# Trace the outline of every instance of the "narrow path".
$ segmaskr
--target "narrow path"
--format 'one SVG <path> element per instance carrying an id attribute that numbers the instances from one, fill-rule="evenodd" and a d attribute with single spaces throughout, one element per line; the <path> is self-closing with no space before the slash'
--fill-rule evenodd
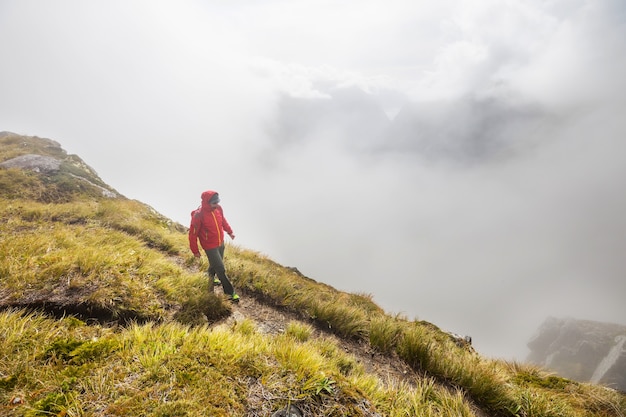
<path id="1" fill-rule="evenodd" d="M 240 302 L 233 304 L 233 314 L 222 322 L 231 323 L 240 320 L 249 319 L 255 322 L 260 332 L 272 335 L 283 333 L 290 322 L 298 322 L 309 325 L 313 330 L 313 337 L 331 339 L 347 353 L 355 357 L 358 362 L 363 365 L 365 370 L 378 376 L 383 383 L 394 384 L 401 382 L 414 384 L 417 379 L 423 377 L 404 363 L 401 359 L 382 354 L 371 348 L 367 343 L 352 341 L 347 341 L 329 332 L 325 332 L 316 328 L 313 324 L 307 322 L 295 314 L 259 302 L 252 297 L 242 297 Z M 215 290 L 218 294 L 222 293 L 221 286 Z"/>

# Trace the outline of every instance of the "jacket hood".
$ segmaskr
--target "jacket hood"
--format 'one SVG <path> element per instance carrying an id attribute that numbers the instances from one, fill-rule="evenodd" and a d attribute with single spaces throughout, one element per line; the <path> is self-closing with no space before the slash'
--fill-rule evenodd
<path id="1" fill-rule="evenodd" d="M 202 200 L 201 208 L 204 210 L 208 210 L 210 211 L 212 209 L 209 201 L 215 196 L 219 196 L 217 192 L 212 190 L 206 190 L 208 191 L 204 191 L 201 195 L 201 202 Z"/>

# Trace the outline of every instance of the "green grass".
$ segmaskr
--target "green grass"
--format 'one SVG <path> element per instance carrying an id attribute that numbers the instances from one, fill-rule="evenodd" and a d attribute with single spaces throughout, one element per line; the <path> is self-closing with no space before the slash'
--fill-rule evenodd
<path id="1" fill-rule="evenodd" d="M 364 415 L 368 409 L 394 410 L 400 415 L 418 407 L 432 407 L 462 409 L 468 408 L 462 397 L 437 387 L 426 398 L 423 392 L 409 386 L 388 387 L 354 362 L 348 373 L 344 364 L 354 360 L 339 348 L 329 349 L 333 342 L 316 340 L 299 341 L 289 335 L 273 338 L 259 333 L 249 321 L 230 327 L 188 326 L 174 323 L 134 325 L 116 330 L 87 325 L 71 318 L 55 320 L 37 314 L 6 311 L 0 314 L 0 347 L 3 354 L 0 358 L 0 411 L 5 415 L 110 415 L 114 416 L 143 415 L 245 415 L 250 407 L 277 409 L 291 402 L 318 415 Z M 7 406 L 16 398 L 22 399 L 27 406 Z M 419 404 L 432 399 L 439 404 Z"/>
<path id="2" fill-rule="evenodd" d="M 172 261 L 172 254 L 186 252 L 186 237 L 172 225 L 138 202 L 121 199 L 54 204 L 47 204 L 23 200 L 0 200 L 0 231 L 3 237 L 0 241 L 0 252 L 3 256 L 0 266 L 0 274 L 3 284 L 0 288 L 0 299 L 7 305 L 30 307 L 46 303 L 61 309 L 72 306 L 105 319 L 128 318 L 139 320 L 163 320 L 173 313 L 180 321 L 198 323 L 204 314 L 214 321 L 229 314 L 229 308 L 217 298 L 209 295 L 208 286 L 200 263 L 193 270 L 194 258 L 189 254 L 176 262 Z M 181 306 L 175 310 L 169 306 Z"/>
<path id="3" fill-rule="evenodd" d="M 292 403 L 308 415 L 339 416 L 475 416 L 477 409 L 490 416 L 625 417 L 626 397 L 612 390 L 556 377 L 537 367 L 487 359 L 460 345 L 432 324 L 386 314 L 367 294 L 348 294 L 297 273 L 256 252 L 235 246 L 227 247 L 226 268 L 240 294 L 296 316 L 279 335 L 264 334 L 253 320 L 223 321 L 233 312 L 230 304 L 210 292 L 205 272 L 207 263 L 190 255 L 185 229 L 141 203 L 121 197 L 108 198 L 76 176 L 106 188 L 88 166 L 43 139 L 8 136 L 0 138 L 0 161 L 26 153 L 39 153 L 63 159 L 62 170 L 51 178 L 15 169 L 0 169 L 0 416 L 266 416 Z M 345 346 L 355 346 L 413 369 L 415 374 L 404 379 L 371 370 Z"/>

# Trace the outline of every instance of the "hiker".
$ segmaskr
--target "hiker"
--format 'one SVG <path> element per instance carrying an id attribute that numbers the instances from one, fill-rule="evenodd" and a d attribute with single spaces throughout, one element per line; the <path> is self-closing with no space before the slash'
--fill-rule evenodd
<path id="1" fill-rule="evenodd" d="M 231 227 L 224 216 L 222 207 L 219 204 L 220 200 L 218 192 L 209 190 L 201 193 L 201 207 L 191 212 L 191 224 L 189 230 L 189 242 L 190 248 L 196 258 L 201 257 L 198 245 L 198 238 L 202 248 L 208 257 L 209 265 L 208 271 L 209 279 L 213 281 L 210 285 L 217 284 L 221 284 L 225 293 L 231 301 L 238 301 L 239 297 L 235 292 L 233 287 L 226 274 L 223 261 L 224 251 L 224 230 L 233 240 L 235 237 Z"/>

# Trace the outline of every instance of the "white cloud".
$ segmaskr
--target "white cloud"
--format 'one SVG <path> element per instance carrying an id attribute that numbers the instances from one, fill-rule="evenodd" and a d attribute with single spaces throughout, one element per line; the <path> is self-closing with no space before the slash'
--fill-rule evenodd
<path id="1" fill-rule="evenodd" d="M 0 129 L 53 138 L 85 159 L 110 185 L 185 224 L 203 189 L 219 190 L 238 242 L 343 290 L 372 293 L 388 310 L 400 310 L 456 332 L 472 334 L 478 349 L 489 354 L 522 357 L 526 338 L 547 314 L 618 321 L 626 317 L 622 301 L 624 232 L 623 161 L 625 70 L 624 8 L 619 0 L 503 1 L 313 1 L 225 2 L 109 1 L 105 2 L 8 0 L 0 4 L 0 28 L 2 65 L 0 69 Z M 409 144 L 380 134 L 407 100 L 450 100 L 416 105 L 423 119 L 418 129 L 404 131 Z M 493 140 L 500 153 L 480 152 L 486 139 Z M 278 129 L 289 113 L 290 130 Z M 286 131 L 293 136 L 286 142 L 275 136 Z"/>

